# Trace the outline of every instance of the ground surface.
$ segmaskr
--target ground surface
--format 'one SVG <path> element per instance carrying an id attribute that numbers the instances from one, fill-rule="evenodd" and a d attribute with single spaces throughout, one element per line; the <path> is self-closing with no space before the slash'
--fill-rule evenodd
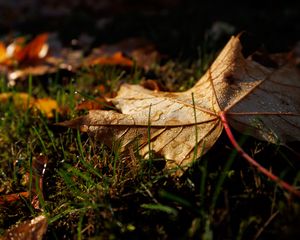
<path id="1" fill-rule="evenodd" d="M 154 79 L 162 89 L 170 91 L 187 89 L 202 75 L 231 34 L 247 31 L 251 37 L 246 44 L 250 49 L 259 48 L 269 52 L 289 51 L 300 39 L 300 20 L 299 3 L 295 1 L 276 3 L 272 1 L 253 1 L 237 3 L 212 1 L 201 4 L 196 1 L 142 1 L 88 1 L 0 1 L 0 34 L 3 39 L 10 35 L 14 37 L 23 35 L 34 36 L 42 32 L 56 32 L 63 46 L 71 46 L 75 49 L 85 49 L 86 56 L 93 48 L 102 44 L 112 44 L 131 37 L 142 37 L 154 43 L 162 58 L 156 67 L 134 69 L 115 66 L 84 69 L 71 73 L 61 72 L 25 80 L 9 88 L 4 74 L 1 80 L 1 92 L 27 92 L 36 97 L 51 97 L 69 108 L 49 119 L 43 115 L 21 110 L 11 102 L 2 103 L 0 107 L 0 195 L 12 194 L 38 188 L 35 184 L 35 174 L 31 171 L 37 162 L 48 163 L 43 180 L 43 197 L 38 208 L 34 208 L 30 197 L 0 204 L 0 235 L 13 224 L 38 216 L 42 212 L 48 217 L 48 227 L 44 239 L 159 239 L 293 239 L 299 238 L 300 207 L 299 200 L 292 198 L 236 155 L 225 134 L 221 136 L 216 145 L 180 178 L 175 179 L 163 171 L 163 162 L 157 155 L 149 162 L 134 154 L 120 155 L 117 147 L 110 149 L 78 132 L 58 127 L 53 124 L 83 114 L 86 110 L 75 110 L 75 106 L 83 99 L 93 99 L 104 94 L 114 94 L 121 82 L 137 83 L 141 80 Z M 262 164 L 287 181 L 299 185 L 300 167 L 299 156 L 289 149 L 258 141 L 250 137 L 235 133 L 243 143 L 243 148 Z M 295 150 L 299 143 L 293 143 L 291 148 Z M 104 89 L 98 90 L 99 84 Z"/>

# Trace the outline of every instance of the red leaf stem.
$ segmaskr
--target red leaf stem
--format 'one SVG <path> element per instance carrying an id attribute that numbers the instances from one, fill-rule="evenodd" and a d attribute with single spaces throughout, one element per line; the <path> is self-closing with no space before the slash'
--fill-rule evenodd
<path id="1" fill-rule="evenodd" d="M 246 153 L 240 146 L 234 137 L 227 120 L 225 112 L 220 112 L 219 116 L 220 116 L 222 122 L 225 130 L 230 141 L 234 147 L 243 158 L 245 159 L 260 172 L 262 173 L 270 179 L 275 182 L 281 187 L 294 195 L 295 195 L 300 198 L 300 191 L 298 190 L 293 186 L 284 181 L 277 176 L 272 173 L 261 165 L 255 160 Z"/>

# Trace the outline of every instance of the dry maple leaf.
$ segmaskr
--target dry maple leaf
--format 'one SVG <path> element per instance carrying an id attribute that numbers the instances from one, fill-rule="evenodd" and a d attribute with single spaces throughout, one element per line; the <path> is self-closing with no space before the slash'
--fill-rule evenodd
<path id="1" fill-rule="evenodd" d="M 79 127 L 83 130 L 96 135 L 108 144 L 117 139 L 121 139 L 123 149 L 129 146 L 132 141 L 138 137 L 140 154 L 145 155 L 151 150 L 164 156 L 167 161 L 167 167 L 171 168 L 175 166 L 183 167 L 209 150 L 220 136 L 224 126 L 228 127 L 228 123 L 239 131 L 270 142 L 283 144 L 288 141 L 300 140 L 300 99 L 299 95 L 300 83 L 300 77 L 299 70 L 288 62 L 279 61 L 276 68 L 267 67 L 249 58 L 245 59 L 242 53 L 242 46 L 238 37 L 232 37 L 203 77 L 197 83 L 193 88 L 184 92 L 159 92 L 151 91 L 137 85 L 123 84 L 116 97 L 109 100 L 122 112 L 108 111 L 90 111 L 88 115 L 61 124 L 72 127 Z"/>

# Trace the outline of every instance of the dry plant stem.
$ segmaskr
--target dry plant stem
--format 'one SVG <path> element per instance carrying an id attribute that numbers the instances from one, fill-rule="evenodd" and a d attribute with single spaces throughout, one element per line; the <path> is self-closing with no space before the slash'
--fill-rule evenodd
<path id="1" fill-rule="evenodd" d="M 253 240 L 254 240 L 258 239 L 263 232 L 266 228 L 274 219 L 279 213 L 279 211 L 276 211 L 276 212 L 272 214 L 262 227 L 261 227 L 257 233 L 254 237 Z"/>
<path id="2" fill-rule="evenodd" d="M 275 182 L 281 187 L 294 195 L 295 195 L 300 198 L 300 191 L 299 191 L 294 187 L 286 182 L 280 179 L 280 178 L 273 174 L 261 165 L 246 153 L 240 146 L 234 137 L 228 123 L 225 112 L 220 112 L 219 115 L 222 121 L 225 130 L 230 141 L 234 147 L 242 157 L 246 159 L 252 166 L 256 167 L 258 171 L 262 173 L 270 179 Z"/>

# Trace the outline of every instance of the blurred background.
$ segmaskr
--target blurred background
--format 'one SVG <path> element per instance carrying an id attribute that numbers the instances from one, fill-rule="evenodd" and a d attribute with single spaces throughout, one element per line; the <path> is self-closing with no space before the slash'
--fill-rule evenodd
<path id="1" fill-rule="evenodd" d="M 57 32 L 63 44 L 68 44 L 75 39 L 81 39 L 82 44 L 88 42 L 97 45 L 104 43 L 113 43 L 129 37 L 143 37 L 155 43 L 160 51 L 171 56 L 189 57 L 197 57 L 197 48 L 204 45 L 208 48 L 221 48 L 228 39 L 230 35 L 245 31 L 249 33 L 265 45 L 270 52 L 286 51 L 292 48 L 300 38 L 300 1 L 262 1 L 220 1 L 212 0 L 208 1 L 186 0 L 68 0 L 45 0 L 41 1 L 35 0 L 0 0 L 0 36 L 27 34 L 34 35 L 43 32 Z"/>

